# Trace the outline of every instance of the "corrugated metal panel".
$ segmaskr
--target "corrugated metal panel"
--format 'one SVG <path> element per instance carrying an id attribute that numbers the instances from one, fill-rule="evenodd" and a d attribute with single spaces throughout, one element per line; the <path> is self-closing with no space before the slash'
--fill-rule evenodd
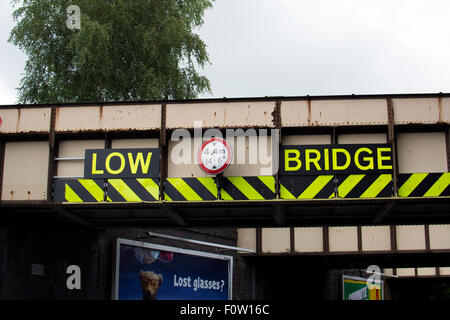
<path id="1" fill-rule="evenodd" d="M 101 119 L 101 128 L 107 130 L 122 130 L 126 129 L 137 130 L 148 130 L 161 128 L 161 105 L 130 105 L 128 106 L 111 106 L 103 107 L 103 115 Z"/>
<path id="2" fill-rule="evenodd" d="M 100 106 L 94 106 L 90 107 L 86 106 L 84 107 L 79 107 L 58 107 L 56 110 L 56 119 L 55 128 L 56 132 L 62 132 L 85 131 L 100 130 Z"/>
<path id="3" fill-rule="evenodd" d="M 331 135 L 283 135 L 282 138 L 282 144 L 285 145 L 301 145 L 330 144 L 331 142 Z"/>
<path id="4" fill-rule="evenodd" d="M 290 228 L 262 228 L 262 253 L 275 253 L 290 252 Z"/>
<path id="5" fill-rule="evenodd" d="M 443 122 L 450 123 L 450 98 L 443 98 L 441 99 L 440 120 Z"/>
<path id="6" fill-rule="evenodd" d="M 295 248 L 294 249 L 295 252 L 304 252 L 302 253 L 311 252 L 323 252 L 323 231 L 322 227 L 299 227 L 294 229 Z"/>
<path id="7" fill-rule="evenodd" d="M 348 125 L 387 124 L 386 100 L 382 99 L 353 99 L 351 100 L 321 100 L 299 101 L 282 101 L 281 107 L 282 125 L 287 127 L 304 126 L 337 125 Z"/>
<path id="8" fill-rule="evenodd" d="M 382 99 L 360 99 L 362 100 L 355 99 L 353 100 L 325 100 L 311 101 L 311 107 L 310 124 L 314 126 L 328 125 L 334 125 L 338 126 L 343 125 L 382 125 L 387 124 L 387 111 L 386 100 Z"/>
<path id="9" fill-rule="evenodd" d="M 420 123 L 434 123 L 439 122 L 440 113 L 439 109 L 439 102 L 438 98 L 416 98 L 412 99 L 393 99 L 394 117 L 394 123 L 397 124 Z"/>
<path id="10" fill-rule="evenodd" d="M 450 225 L 446 224 L 448 225 L 431 225 L 429 226 L 430 238 L 430 248 L 431 250 L 436 249 L 450 249 Z"/>
<path id="11" fill-rule="evenodd" d="M 387 251 L 391 250 L 390 231 L 390 226 L 364 226 L 361 228 L 362 244 L 362 251 Z"/>
<path id="12" fill-rule="evenodd" d="M 143 130 L 156 129 L 160 128 L 161 118 L 161 105 L 139 105 L 125 106 L 121 105 L 119 106 L 110 106 L 106 107 L 102 106 L 58 107 L 56 114 L 56 132 L 88 131 L 109 130 Z"/>
<path id="13" fill-rule="evenodd" d="M 103 149 L 105 144 L 104 140 L 68 140 L 66 141 L 60 141 L 59 146 L 59 151 L 58 158 L 76 158 L 83 157 L 86 149 Z M 57 176 L 78 176 L 82 177 L 84 174 L 84 160 L 77 160 L 75 161 L 59 161 L 57 167 Z"/>
<path id="14" fill-rule="evenodd" d="M 195 121 L 201 121 L 203 127 L 207 128 L 218 127 L 244 127 L 274 127 L 272 113 L 275 107 L 275 102 L 238 102 L 234 103 L 222 103 L 170 104 L 167 105 L 167 129 L 180 128 L 194 128 Z"/>
<path id="15" fill-rule="evenodd" d="M 415 276 L 415 268 L 396 268 L 396 275 L 399 277 L 411 277 Z"/>
<path id="16" fill-rule="evenodd" d="M 21 108 L 19 109 L 0 109 L 0 133 L 42 132 L 49 132 L 50 122 L 51 108 Z"/>
<path id="17" fill-rule="evenodd" d="M 0 109 L 0 117 L 2 121 L 0 127 L 0 132 L 4 133 L 8 133 L 17 132 L 18 130 L 18 109 Z"/>
<path id="18" fill-rule="evenodd" d="M 158 139 L 113 139 L 111 142 L 111 148 L 158 148 Z"/>
<path id="19" fill-rule="evenodd" d="M 341 144 L 361 144 L 382 143 L 387 143 L 387 135 L 383 133 L 380 134 L 376 133 L 374 134 L 342 134 L 338 135 L 338 143 Z"/>
<path id="20" fill-rule="evenodd" d="M 335 98 L 312 97 L 298 100 L 281 98 L 281 118 L 283 127 L 362 125 L 387 125 L 386 100 L 376 96 L 369 98 L 364 96 L 346 99 L 340 96 Z M 266 101 L 256 98 L 221 102 L 217 100 L 167 104 L 167 128 L 194 128 L 194 121 L 201 121 L 203 127 L 220 127 L 224 128 L 235 127 L 274 127 L 273 116 L 276 101 Z M 141 103 L 134 104 L 88 105 L 63 105 L 57 107 L 56 122 L 56 132 L 67 132 L 109 130 L 151 130 L 160 128 L 161 118 L 161 103 Z M 450 97 L 434 97 L 414 96 L 402 98 L 394 95 L 393 102 L 396 124 L 417 123 L 421 124 L 445 122 L 450 122 Z M 0 113 L 1 121 L 0 132 L 6 133 L 25 132 L 49 132 L 50 108 L 47 104 L 41 107 L 1 108 Z"/>
<path id="21" fill-rule="evenodd" d="M 48 167 L 49 147 L 47 141 L 37 141 L 35 142 L 7 142 L 5 146 L 5 156 L 3 180 L 2 200 L 45 200 L 47 191 Z"/>
<path id="22" fill-rule="evenodd" d="M 329 249 L 331 252 L 358 251 L 357 227 L 329 227 L 329 241 L 330 245 Z"/>
<path id="23" fill-rule="evenodd" d="M 420 173 L 433 172 L 447 172 L 447 160 L 445 134 L 442 132 L 432 132 L 430 133 L 398 133 L 397 140 L 399 173 L 412 173 L 416 172 Z"/>
<path id="24" fill-rule="evenodd" d="M 422 268 L 417 268 L 417 276 L 435 276 L 436 274 L 436 268 L 434 267 L 424 267 Z"/>
<path id="25" fill-rule="evenodd" d="M 324 236 L 322 227 L 295 227 L 293 233 L 294 239 L 290 239 L 292 234 L 289 227 L 282 228 L 262 228 L 262 253 L 285 253 L 290 252 L 290 241 L 294 240 L 294 253 L 320 253 L 329 254 L 323 251 L 323 246 Z M 390 226 L 361 226 L 361 248 L 363 252 L 370 253 L 376 253 L 376 251 L 392 251 L 390 230 Z M 331 252 L 341 252 L 358 253 L 358 232 L 356 226 L 347 226 L 345 227 L 329 227 L 328 232 L 329 238 L 329 248 Z M 426 250 L 425 241 L 425 225 L 398 225 L 396 228 L 397 250 Z M 449 225 L 430 225 L 430 237 L 435 240 L 431 242 L 431 249 L 441 249 L 448 250 L 450 245 L 449 238 Z M 247 247 L 256 248 L 257 237 L 256 229 L 238 229 L 238 238 L 243 247 Z M 402 275 L 415 275 L 414 267 L 412 270 L 402 270 Z M 419 275 L 425 275 L 432 271 L 423 269 Z M 386 274 L 393 274 L 393 269 L 384 269 Z M 449 274 L 448 270 L 440 270 Z"/>
<path id="26" fill-rule="evenodd" d="M 425 250 L 426 246 L 425 241 L 425 232 L 424 225 L 405 225 L 396 227 L 397 249 L 400 250 Z"/>
<path id="27" fill-rule="evenodd" d="M 238 228 L 237 231 L 237 245 L 238 247 L 248 249 L 257 251 L 256 250 L 256 228 Z"/>
<path id="28" fill-rule="evenodd" d="M 281 106 L 281 116 L 282 126 L 290 127 L 301 126 L 309 126 L 311 119 L 311 107 L 310 102 L 306 101 L 282 101 Z"/>
<path id="29" fill-rule="evenodd" d="M 442 276 L 450 276 L 450 267 L 440 267 L 439 270 L 439 274 Z"/>

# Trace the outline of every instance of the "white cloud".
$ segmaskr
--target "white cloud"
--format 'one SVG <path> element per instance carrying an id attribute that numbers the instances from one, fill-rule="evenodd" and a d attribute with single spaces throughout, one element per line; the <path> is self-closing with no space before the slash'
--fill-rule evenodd
<path id="1" fill-rule="evenodd" d="M 443 0 L 287 0 L 216 0 L 212 9 L 206 12 L 204 25 L 198 32 L 207 44 L 212 64 L 203 71 L 212 82 L 213 97 L 265 96 L 270 95 L 322 95 L 333 94 L 450 92 L 450 66 L 448 59 L 450 52 L 450 20 L 447 16 L 450 11 L 450 2 Z M 26 57 L 19 49 L 6 42 L 14 24 L 11 17 L 12 11 L 8 1 L 3 1 L 0 6 L 0 104 L 16 103 L 16 88 L 23 72 Z"/>
<path id="2" fill-rule="evenodd" d="M 16 89 L 19 85 L 20 80 L 24 71 L 26 56 L 16 47 L 12 44 L 7 42 L 11 30 L 15 24 L 12 18 L 13 9 L 9 1 L 2 1 L 0 5 L 0 86 L 0 104 L 14 104 L 17 102 L 16 95 L 17 97 Z"/>
<path id="3" fill-rule="evenodd" d="M 450 3 L 443 1 L 417 1 L 319 0 L 309 1 L 287 0 L 272 1 L 246 0 L 217 0 L 213 9 L 207 13 L 204 25 L 200 33 L 210 47 L 211 65 L 205 70 L 213 85 L 213 96 L 246 96 L 324 94 L 431 92 L 447 91 L 450 86 L 450 65 L 446 62 L 450 47 L 446 40 L 450 35 L 450 20 L 445 17 L 450 8 Z M 223 16 L 229 17 L 228 21 L 221 20 Z"/>

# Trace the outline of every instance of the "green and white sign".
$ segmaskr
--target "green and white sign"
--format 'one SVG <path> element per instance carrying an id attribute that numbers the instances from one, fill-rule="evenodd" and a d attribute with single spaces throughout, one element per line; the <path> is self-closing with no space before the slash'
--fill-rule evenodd
<path id="1" fill-rule="evenodd" d="M 377 280 L 369 286 L 368 279 L 343 275 L 343 300 L 383 300 L 383 280 Z"/>

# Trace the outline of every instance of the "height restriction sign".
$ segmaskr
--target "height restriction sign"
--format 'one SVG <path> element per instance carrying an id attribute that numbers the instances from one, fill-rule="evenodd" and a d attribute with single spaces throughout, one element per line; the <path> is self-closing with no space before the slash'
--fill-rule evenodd
<path id="1" fill-rule="evenodd" d="M 198 152 L 198 162 L 201 169 L 205 172 L 209 174 L 219 174 L 223 172 L 227 168 L 231 161 L 232 153 L 230 145 L 223 139 L 217 137 L 213 137 L 203 143 Z"/>

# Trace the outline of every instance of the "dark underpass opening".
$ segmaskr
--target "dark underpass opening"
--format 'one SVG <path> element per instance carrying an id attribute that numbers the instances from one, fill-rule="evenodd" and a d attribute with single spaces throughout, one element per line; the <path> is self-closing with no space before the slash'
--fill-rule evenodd
<path id="1" fill-rule="evenodd" d="M 253 269 L 253 287 L 255 299 L 280 300 L 299 300 L 303 301 L 326 300 L 342 300 L 344 295 L 343 286 L 343 277 L 366 278 L 370 276 L 363 271 L 370 265 L 365 263 L 359 264 L 346 262 L 344 256 L 342 262 L 338 263 L 336 257 L 330 260 L 325 257 L 313 257 L 309 259 L 304 257 L 289 257 L 283 256 L 275 257 L 260 257 L 256 259 L 249 260 L 249 264 Z M 382 276 L 383 284 L 383 300 L 450 300 L 450 277 L 415 277 L 407 278 Z M 382 268 L 389 268 L 388 265 Z"/>

